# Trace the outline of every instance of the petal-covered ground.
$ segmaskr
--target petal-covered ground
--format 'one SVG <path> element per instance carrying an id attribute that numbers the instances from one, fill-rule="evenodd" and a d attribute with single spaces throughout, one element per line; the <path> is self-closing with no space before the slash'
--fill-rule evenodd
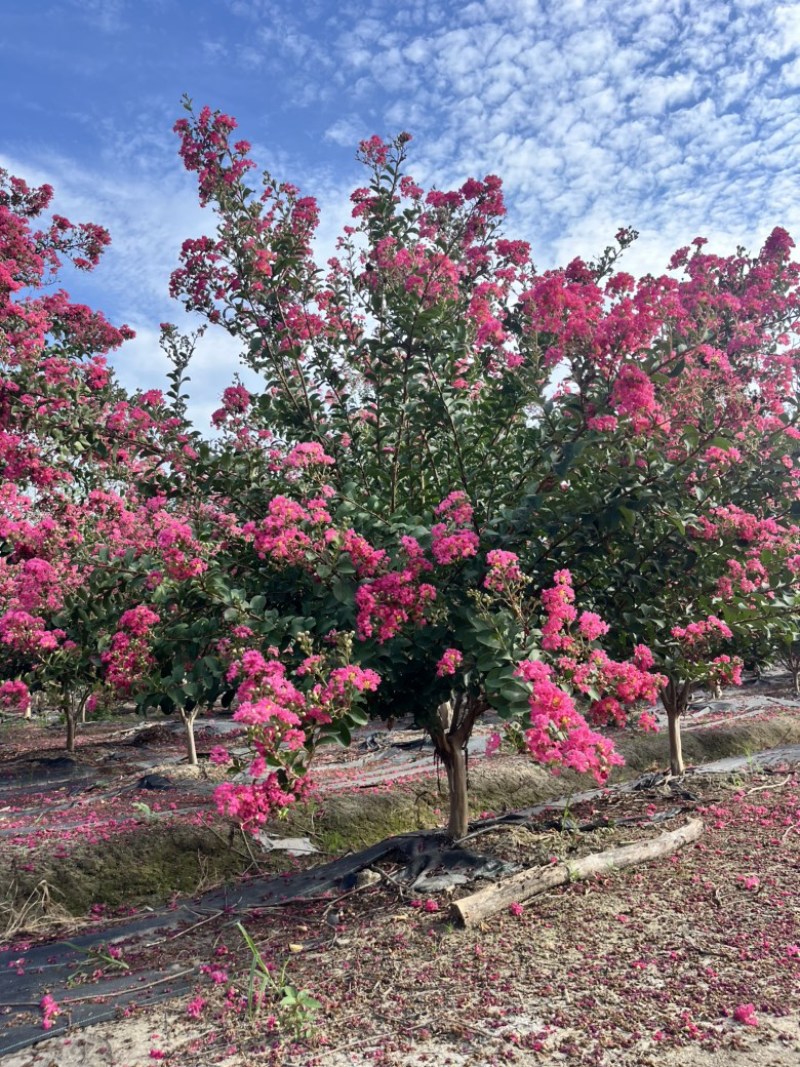
<path id="1" fill-rule="evenodd" d="M 92 927 L 70 928 L 69 983 L 48 993 L 46 960 L 66 959 L 64 941 L 45 931 L 46 908 L 30 915 L 34 932 L 10 928 L 0 961 L 6 989 L 28 990 L 0 1006 L 9 1023 L 22 1019 L 44 1037 L 90 1005 L 115 1021 L 72 1032 L 2 1057 L 4 1067 L 103 1065 L 129 1067 L 160 1061 L 179 1067 L 264 1064 L 352 1067 L 375 1064 L 417 1065 L 570 1064 L 601 1067 L 794 1065 L 800 1061 L 800 779 L 788 755 L 786 764 L 759 768 L 754 759 L 720 773 L 699 773 L 669 784 L 654 776 L 636 790 L 613 790 L 517 821 L 478 823 L 468 846 L 473 852 L 523 868 L 656 836 L 698 814 L 706 823 L 702 839 L 668 858 L 551 892 L 505 910 L 474 930 L 459 930 L 450 917 L 450 901 L 477 888 L 473 883 L 420 891 L 401 879 L 400 858 L 384 854 L 348 887 L 278 906 L 260 902 L 257 878 L 236 906 L 235 891 L 155 911 L 99 904 Z M 64 763 L 48 767 L 48 790 L 9 773 L 20 761 L 5 765 L 4 850 L 29 877 L 85 864 L 87 840 L 95 852 L 113 852 L 116 843 L 161 836 L 167 849 L 177 833 L 219 831 L 205 824 L 213 782 L 174 774 L 175 791 L 142 790 L 137 774 L 177 766 L 178 752 L 167 738 L 157 754 L 145 748 L 143 759 L 105 760 L 99 744 L 78 754 L 79 773 Z M 349 811 L 388 801 L 404 789 L 419 800 L 433 784 L 420 765 L 409 782 L 345 790 L 346 764 L 331 762 L 328 772 Z M 778 725 L 774 741 L 794 741 L 790 718 L 773 719 L 766 703 L 750 717 Z M 317 847 L 325 847 L 325 814 L 303 828 Z M 302 871 L 318 858 L 281 855 L 280 865 Z M 367 758 L 374 747 L 348 752 L 349 763 Z M 725 720 L 713 706 L 706 715 L 722 731 Z M 255 959 L 236 923 L 242 924 L 259 952 Z M 316 1011 L 298 994 L 304 990 L 321 1004 Z M 259 999 L 261 962 L 269 972 Z M 140 996 L 114 996 L 133 984 Z"/>

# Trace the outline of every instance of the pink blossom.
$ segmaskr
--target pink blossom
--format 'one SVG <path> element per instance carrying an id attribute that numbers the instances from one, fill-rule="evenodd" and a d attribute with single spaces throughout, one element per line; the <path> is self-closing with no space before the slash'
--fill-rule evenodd
<path id="1" fill-rule="evenodd" d="M 435 524 L 431 531 L 432 536 L 431 551 L 437 563 L 441 565 L 448 565 L 459 560 L 469 558 L 476 555 L 479 544 L 479 540 L 476 534 L 470 530 L 463 529 L 448 531 L 448 527 L 444 524 Z"/>
<path id="2" fill-rule="evenodd" d="M 186 1010 L 187 1014 L 190 1018 L 196 1019 L 200 1019 L 208 1003 L 206 999 L 198 995 L 187 1004 Z"/>
<path id="3" fill-rule="evenodd" d="M 327 455 L 321 445 L 317 442 L 306 442 L 296 445 L 286 456 L 285 462 L 286 468 L 305 469 L 312 466 L 325 465 L 332 465 L 336 462 L 331 456 Z"/>
<path id="4" fill-rule="evenodd" d="M 355 600 L 357 610 L 356 631 L 360 641 L 375 636 L 379 643 L 383 643 L 398 634 L 407 623 L 421 624 L 425 619 L 428 606 L 434 602 L 437 594 L 435 588 L 428 583 L 417 583 L 415 573 L 410 568 L 402 571 L 393 571 L 364 584 L 356 591 Z"/>
<path id="5" fill-rule="evenodd" d="M 597 614 L 587 611 L 583 611 L 578 619 L 578 627 L 582 635 L 588 640 L 595 640 L 609 632 L 609 625 L 602 620 Z"/>
<path id="6" fill-rule="evenodd" d="M 484 588 L 501 594 L 511 592 L 515 586 L 524 582 L 524 576 L 520 569 L 518 556 L 513 552 L 496 549 L 488 552 L 486 558 L 489 570 L 483 582 Z"/>
<path id="7" fill-rule="evenodd" d="M 755 1015 L 755 1007 L 753 1003 L 739 1004 L 734 1010 L 733 1017 L 735 1021 L 747 1026 L 751 1026 L 755 1027 L 759 1025 L 758 1020 Z"/>
<path id="8" fill-rule="evenodd" d="M 54 1025 L 55 1019 L 61 1012 L 61 1008 L 50 994 L 46 994 L 42 999 L 39 1006 L 42 1013 L 42 1029 L 47 1030 L 51 1029 Z"/>
<path id="9" fill-rule="evenodd" d="M 136 636 L 143 636 L 154 625 L 160 621 L 160 616 L 145 605 L 139 605 L 138 607 L 128 610 L 120 617 L 119 624 L 120 629 L 125 630 Z"/>
<path id="10" fill-rule="evenodd" d="M 31 698 L 27 685 L 21 681 L 10 680 L 0 683 L 0 707 L 25 714 L 29 711 Z"/>
<path id="11" fill-rule="evenodd" d="M 438 677 L 452 676 L 463 662 L 463 655 L 459 650 L 452 648 L 448 648 L 441 657 L 438 663 L 436 672 Z"/>
<path id="12" fill-rule="evenodd" d="M 494 755 L 500 748 L 502 741 L 500 733 L 494 730 L 489 736 L 487 740 L 485 752 L 487 757 Z"/>

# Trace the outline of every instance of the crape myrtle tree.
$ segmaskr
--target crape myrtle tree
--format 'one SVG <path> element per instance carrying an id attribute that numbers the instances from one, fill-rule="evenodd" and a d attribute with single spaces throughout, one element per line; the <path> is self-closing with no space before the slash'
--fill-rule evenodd
<path id="1" fill-rule="evenodd" d="M 180 473 L 193 456 L 183 421 L 157 389 L 129 397 L 114 380 L 104 356 L 133 335 L 127 327 L 115 328 L 99 313 L 72 301 L 58 285 L 65 259 L 80 270 L 93 269 L 109 239 L 105 230 L 93 224 L 75 225 L 49 210 L 53 192 L 49 185 L 36 189 L 2 171 L 0 175 L 0 496 L 0 700 L 4 708 L 30 714 L 30 691 L 40 692 L 65 715 L 67 750 L 74 750 L 77 722 L 105 690 L 126 698 L 147 690 L 149 659 L 130 627 L 141 629 L 139 602 L 153 589 L 153 570 L 138 575 L 135 564 L 155 545 L 161 567 L 165 569 L 172 519 L 161 485 L 165 471 Z"/>
<path id="2" fill-rule="evenodd" d="M 143 711 L 153 705 L 178 714 L 186 725 L 188 759 L 195 763 L 194 722 L 199 711 L 232 696 L 224 636 L 229 631 L 225 546 L 237 522 L 222 507 L 207 507 L 189 472 L 200 457 L 194 446 L 199 436 L 186 425 L 183 386 L 192 343 L 165 327 L 163 341 L 173 366 L 166 395 L 155 389 L 129 397 L 114 380 L 104 356 L 133 334 L 127 327 L 114 328 L 102 315 L 72 301 L 63 289 L 55 290 L 65 258 L 81 271 L 93 268 L 109 239 L 105 230 L 91 224 L 74 225 L 61 216 L 48 214 L 52 189 L 34 189 L 2 171 L 0 181 L 0 461 L 0 706 L 28 715 L 32 692 L 39 692 L 65 715 L 67 751 L 75 750 L 77 722 L 102 699 L 135 701 Z M 262 610 L 264 597 L 250 605 L 264 632 L 269 629 Z"/>
<path id="3" fill-rule="evenodd" d="M 581 618 L 581 640 L 602 639 L 622 657 L 636 651 L 636 670 L 652 664 L 665 671 L 660 692 L 670 719 L 673 769 L 681 770 L 678 724 L 694 685 L 738 680 L 739 664 L 723 647 L 782 606 L 795 577 L 796 352 L 793 346 L 797 275 L 786 233 L 776 229 L 758 257 L 721 258 L 681 249 L 670 265 L 685 276 L 635 279 L 614 269 L 618 253 L 635 235 L 625 230 L 594 264 L 575 259 L 566 269 L 536 274 L 527 244 L 503 237 L 500 179 L 470 180 L 457 191 L 425 193 L 405 171 L 407 134 L 387 145 L 374 137 L 359 149 L 370 182 L 353 193 L 353 216 L 326 271 L 316 267 L 310 250 L 318 215 L 315 201 L 265 175 L 260 189 L 251 188 L 247 142 L 232 140 L 235 121 L 205 108 L 198 117 L 178 122 L 184 164 L 198 175 L 201 203 L 212 205 L 218 224 L 215 236 L 186 241 L 172 293 L 241 340 L 246 364 L 264 377 L 264 388 L 252 395 L 239 384 L 227 391 L 218 419 L 231 433 L 228 467 L 247 465 L 250 490 L 236 484 L 260 558 L 291 567 L 318 622 L 354 628 L 361 656 L 383 679 L 370 708 L 385 715 L 408 710 L 430 731 L 455 795 L 450 830 L 463 829 L 463 753 L 475 719 L 490 705 L 510 719 L 522 714 L 554 744 L 544 758 L 562 762 L 571 725 L 553 713 L 524 663 L 541 662 L 549 680 L 582 693 L 595 721 L 624 722 L 629 702 L 646 691 L 597 676 L 588 685 L 578 663 L 599 653 L 576 649 L 570 627 Z M 322 559 L 307 524 L 315 509 L 277 515 L 253 472 L 289 455 L 323 469 L 327 557 Z M 571 567 L 586 605 L 598 610 L 579 615 L 572 603 Z M 541 758 L 546 746 L 533 728 L 527 746 Z M 531 605 L 544 590 L 544 627 Z"/>
<path id="4" fill-rule="evenodd" d="M 120 397 L 114 390 L 104 355 L 133 334 L 125 327 L 116 330 L 101 315 L 71 301 L 63 289 L 54 289 L 64 257 L 80 270 L 92 269 L 108 241 L 108 233 L 93 224 L 74 225 L 60 215 L 46 215 L 53 195 L 51 187 L 31 188 L 23 181 L 0 170 L 0 494 L 2 501 L 0 572 L 0 653 L 3 675 L 2 704 L 29 713 L 30 697 L 26 683 L 44 663 L 69 650 L 66 634 L 48 619 L 62 605 L 64 595 L 81 583 L 79 568 L 70 561 L 78 537 L 72 500 L 97 473 L 92 464 L 83 462 L 83 453 L 97 448 L 103 465 L 114 461 L 102 439 L 102 419 L 96 418 L 100 407 L 110 412 Z M 59 685 L 61 706 L 73 704 Z"/>
<path id="5" fill-rule="evenodd" d="M 557 502 L 535 485 L 508 521 L 512 532 L 523 533 L 543 523 L 548 525 L 546 538 L 532 540 L 525 563 L 534 569 L 547 556 L 574 570 L 577 590 L 600 612 L 618 623 L 608 638 L 612 650 L 633 641 L 647 644 L 668 681 L 660 693 L 669 721 L 672 771 L 682 772 L 679 723 L 696 686 L 713 688 L 741 679 L 741 661 L 735 653 L 756 645 L 778 649 L 792 626 L 798 559 L 798 354 L 796 346 L 798 266 L 788 257 L 793 244 L 784 231 L 775 229 L 758 256 L 716 257 L 703 252 L 704 241 L 678 252 L 670 264 L 684 276 L 640 279 L 614 274 L 602 292 L 593 276 L 573 267 L 546 276 L 562 305 L 569 301 L 572 328 L 569 343 L 560 345 L 560 367 L 576 427 L 594 427 L 604 440 L 589 451 L 586 436 L 577 433 Z M 629 296 L 618 305 L 633 320 L 657 311 L 661 325 L 632 361 L 617 363 L 607 344 L 609 286 Z M 587 393 L 586 383 L 601 374 L 607 395 Z"/>
<path id="6" fill-rule="evenodd" d="M 307 619 L 307 650 L 297 669 L 306 677 L 320 650 L 353 636 L 353 655 L 370 675 L 368 709 L 385 717 L 409 711 L 430 734 L 447 774 L 451 793 L 450 834 L 461 837 L 467 825 L 465 752 L 475 721 L 490 708 L 524 724 L 525 745 L 541 761 L 606 775 L 616 757 L 609 741 L 590 729 L 575 702 L 580 696 L 596 720 L 622 720 L 643 700 L 653 700 L 660 679 L 647 673 L 648 649 L 627 650 L 633 659 L 612 661 L 597 643 L 608 627 L 594 614 L 576 608 L 569 573 L 548 561 L 526 573 L 498 523 L 532 485 L 557 481 L 577 436 L 598 437 L 569 418 L 564 395 L 547 399 L 556 356 L 532 317 L 539 307 L 522 299 L 536 281 L 527 244 L 502 237 L 503 204 L 499 178 L 467 182 L 459 191 L 424 193 L 404 171 L 407 134 L 386 145 L 375 138 L 360 147 L 370 184 L 353 193 L 354 217 L 326 270 L 317 269 L 310 251 L 318 214 L 314 201 L 266 175 L 259 190 L 249 187 L 249 145 L 231 140 L 234 120 L 206 109 L 177 123 L 184 163 L 198 174 L 201 202 L 214 208 L 216 235 L 186 241 L 171 289 L 189 308 L 226 327 L 243 345 L 246 365 L 263 376 L 263 389 L 252 393 L 237 383 L 227 390 L 216 420 L 227 432 L 225 447 L 209 454 L 202 480 L 241 516 L 239 559 L 227 570 L 243 587 L 230 593 L 251 606 L 250 587 L 267 597 L 270 610 L 290 610 Z M 242 714 L 263 753 L 265 732 L 273 737 L 276 717 L 297 715 L 297 700 L 287 709 L 262 678 Z M 264 815 L 256 789 L 226 789 L 227 810 L 254 821 Z M 346 743 L 352 723 L 340 719 L 326 725 Z M 514 542 L 522 546 L 539 533 L 532 531 Z"/>

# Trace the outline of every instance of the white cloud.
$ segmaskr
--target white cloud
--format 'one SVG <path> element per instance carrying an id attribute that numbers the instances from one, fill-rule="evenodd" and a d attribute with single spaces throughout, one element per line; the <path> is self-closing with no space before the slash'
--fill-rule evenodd
<path id="1" fill-rule="evenodd" d="M 365 126 L 363 120 L 353 117 L 339 119 L 325 130 L 325 139 L 343 147 L 353 148 L 363 139 L 371 135 Z"/>
<path id="2" fill-rule="evenodd" d="M 483 0 L 462 5 L 456 0 L 294 0 L 228 0 L 225 20 L 198 29 L 197 54 L 224 81 L 227 112 L 260 101 L 253 133 L 255 158 L 320 198 L 323 222 L 318 244 L 321 260 L 333 251 L 336 234 L 349 217 L 348 190 L 361 182 L 351 158 L 361 137 L 407 129 L 414 135 L 408 169 L 425 184 L 460 185 L 468 174 L 503 176 L 509 208 L 508 231 L 531 241 L 540 268 L 601 251 L 620 225 L 633 225 L 643 236 L 627 257 L 628 269 L 661 271 L 675 248 L 701 233 L 723 252 L 741 243 L 757 248 L 777 223 L 800 235 L 800 124 L 796 95 L 800 80 L 800 5 L 772 0 Z M 192 181 L 178 169 L 170 128 L 176 107 L 154 96 L 108 118 L 97 102 L 87 107 L 86 128 L 100 128 L 105 153 L 90 163 L 27 144 L 19 172 L 53 181 L 65 214 L 99 220 L 111 229 L 115 242 L 96 281 L 120 314 L 145 327 L 130 365 L 142 374 L 158 371 L 158 357 L 144 354 L 155 322 L 177 316 L 165 293 L 182 238 L 209 230 L 213 221 L 196 207 Z M 199 358 L 193 389 L 214 391 L 235 365 L 235 352 L 224 345 Z M 135 9 L 122 1 L 76 0 L 84 18 L 97 20 L 105 6 L 108 33 L 130 21 Z"/>
<path id="3" fill-rule="evenodd" d="M 77 8 L 86 21 L 96 26 L 106 33 L 117 34 L 128 28 L 129 23 L 125 16 L 126 0 L 72 0 L 72 6 Z"/>

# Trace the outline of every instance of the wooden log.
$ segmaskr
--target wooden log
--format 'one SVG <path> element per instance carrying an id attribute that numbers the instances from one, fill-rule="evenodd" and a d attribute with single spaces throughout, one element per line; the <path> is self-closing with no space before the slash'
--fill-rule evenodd
<path id="1" fill-rule="evenodd" d="M 594 853 L 570 863 L 560 863 L 552 866 L 532 868 L 518 873 L 496 884 L 454 902 L 452 906 L 452 917 L 465 927 L 473 926 L 515 902 L 520 903 L 548 889 L 644 862 L 670 854 L 701 837 L 704 828 L 701 819 L 691 819 L 683 827 L 661 834 L 656 838 L 618 847 L 599 853 Z"/>

